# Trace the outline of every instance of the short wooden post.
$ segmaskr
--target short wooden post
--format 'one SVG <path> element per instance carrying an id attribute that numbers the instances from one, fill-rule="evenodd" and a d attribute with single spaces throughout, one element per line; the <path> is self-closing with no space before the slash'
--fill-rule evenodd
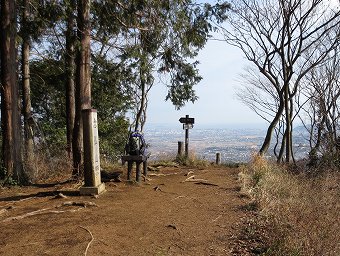
<path id="1" fill-rule="evenodd" d="M 219 165 L 221 164 L 221 154 L 220 153 L 216 153 L 216 164 Z"/>
<path id="2" fill-rule="evenodd" d="M 178 155 L 180 158 L 183 154 L 183 142 L 182 141 L 178 141 Z"/>

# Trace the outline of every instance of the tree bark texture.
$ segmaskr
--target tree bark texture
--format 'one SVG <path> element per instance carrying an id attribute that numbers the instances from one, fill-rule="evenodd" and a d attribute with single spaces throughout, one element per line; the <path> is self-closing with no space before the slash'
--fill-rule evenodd
<path id="1" fill-rule="evenodd" d="M 262 155 L 266 154 L 270 145 L 271 140 L 273 132 L 275 128 L 281 117 L 284 110 L 284 103 L 282 98 L 280 95 L 280 101 L 279 106 L 274 118 L 270 124 L 267 130 L 265 138 L 263 143 L 259 151 L 259 154 Z"/>
<path id="2" fill-rule="evenodd" d="M 290 162 L 292 156 L 291 153 L 291 143 L 292 145 L 291 136 L 291 119 L 290 110 L 292 107 L 291 105 L 290 107 L 289 96 L 289 86 L 287 83 L 285 86 L 285 91 L 284 95 L 285 101 L 285 112 L 286 126 L 286 130 L 285 134 L 286 140 L 285 139 L 286 145 L 286 162 Z"/>
<path id="3" fill-rule="evenodd" d="M 74 14 L 76 10 L 76 0 L 70 0 L 69 7 L 67 11 L 67 16 L 68 16 L 67 20 L 66 43 L 65 65 L 66 75 L 65 89 L 66 93 L 66 117 L 67 139 L 67 146 L 68 156 L 71 157 L 72 151 L 72 142 L 74 125 L 75 117 L 75 50 L 76 38 L 74 29 L 75 27 L 75 18 Z"/>
<path id="4" fill-rule="evenodd" d="M 24 6 L 22 16 L 22 64 L 22 83 L 23 105 L 24 127 L 24 144 L 25 168 L 26 172 L 30 179 L 34 178 L 33 162 L 34 156 L 34 149 L 33 132 L 32 125 L 33 121 L 31 111 L 31 99 L 30 76 L 30 68 L 29 64 L 30 50 L 30 41 L 29 36 L 25 29 L 27 29 L 27 20 L 29 17 L 29 10 L 30 0 L 24 0 Z"/>
<path id="5" fill-rule="evenodd" d="M 140 131 L 143 131 L 144 124 L 142 119 L 143 113 L 146 107 L 146 83 L 142 69 L 142 67 L 140 67 L 140 78 L 141 86 L 140 84 L 141 96 L 141 100 L 139 106 L 139 107 L 137 110 L 136 121 L 135 126 L 135 130 L 136 132 L 139 128 L 139 127 L 141 128 Z"/>
<path id="6" fill-rule="evenodd" d="M 16 71 L 16 39 L 16 14 L 15 9 L 16 1 L 12 0 L 3 0 L 1 3 L 1 79 L 2 85 L 1 89 L 2 103 L 1 107 L 3 139 L 3 166 L 5 169 L 7 174 L 7 178 L 12 178 L 21 182 L 25 181 L 22 170 L 21 147 L 21 138 L 19 102 L 19 94 Z"/>
<path id="7" fill-rule="evenodd" d="M 78 38 L 80 41 L 79 49 L 77 53 L 76 83 L 75 94 L 75 119 L 73 135 L 73 168 L 74 166 L 73 174 L 79 177 L 80 173 L 80 168 L 82 160 L 83 143 L 83 139 L 82 135 L 83 131 L 82 123 L 81 110 L 84 109 L 91 109 L 91 81 L 90 58 L 90 4 L 91 0 L 80 0 L 78 3 L 78 17 L 77 22 L 78 32 Z"/>

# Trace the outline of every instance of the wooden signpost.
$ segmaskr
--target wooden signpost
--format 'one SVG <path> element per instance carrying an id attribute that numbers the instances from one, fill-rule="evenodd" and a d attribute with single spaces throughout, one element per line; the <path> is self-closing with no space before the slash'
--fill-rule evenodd
<path id="1" fill-rule="evenodd" d="M 189 115 L 184 116 L 186 117 L 181 117 L 179 120 L 179 122 L 183 124 L 183 129 L 185 129 L 185 156 L 188 157 L 189 147 L 189 129 L 192 129 L 194 124 L 195 120 L 194 118 L 190 118 Z"/>
<path id="2" fill-rule="evenodd" d="M 101 175 L 99 145 L 98 129 L 97 112 L 95 109 L 82 109 L 83 129 L 84 157 L 84 176 L 85 182 L 84 186 L 80 188 L 80 195 L 97 195 L 105 191 L 105 185 L 101 181 Z"/>

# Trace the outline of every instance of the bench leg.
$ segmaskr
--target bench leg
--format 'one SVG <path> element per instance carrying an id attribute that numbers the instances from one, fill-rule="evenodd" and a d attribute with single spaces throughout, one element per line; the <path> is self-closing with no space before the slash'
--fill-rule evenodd
<path id="1" fill-rule="evenodd" d="M 132 169 L 133 161 L 128 161 L 128 169 L 127 176 L 127 180 L 131 180 L 131 175 Z"/>
<path id="2" fill-rule="evenodd" d="M 144 161 L 143 164 L 143 174 L 146 179 L 147 176 L 147 161 Z"/>
<path id="3" fill-rule="evenodd" d="M 140 162 L 136 162 L 136 181 L 139 182 L 140 182 Z"/>
<path id="4" fill-rule="evenodd" d="M 139 182 L 140 182 L 140 162 L 136 162 L 136 181 Z"/>

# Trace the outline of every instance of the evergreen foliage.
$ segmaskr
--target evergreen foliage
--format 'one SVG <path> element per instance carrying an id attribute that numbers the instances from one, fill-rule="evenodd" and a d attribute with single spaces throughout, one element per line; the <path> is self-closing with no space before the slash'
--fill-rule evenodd
<path id="1" fill-rule="evenodd" d="M 123 0 L 121 1 L 90 1 L 91 43 L 91 61 L 92 107 L 98 110 L 100 144 L 101 155 L 110 160 L 115 160 L 123 152 L 128 133 L 129 124 L 125 117 L 128 110 L 136 112 L 135 124 L 145 123 L 148 98 L 147 94 L 153 85 L 162 83 L 168 87 L 168 94 L 165 100 L 170 100 L 176 108 L 180 108 L 188 101 L 194 102 L 198 98 L 193 88 L 202 78 L 199 74 L 195 58 L 199 50 L 204 47 L 215 24 L 224 21 L 228 5 L 218 3 L 214 5 L 201 3 L 194 1 L 182 1 L 178 0 L 164 1 Z M 25 39 L 30 45 L 29 69 L 30 91 L 32 110 L 31 128 L 26 127 L 27 120 L 25 118 L 25 129 L 32 129 L 34 138 L 35 152 L 47 150 L 50 157 L 58 157 L 60 152 L 70 148 L 69 143 L 69 122 L 66 107 L 70 104 L 68 97 L 67 81 L 75 78 L 76 72 L 67 64 L 73 60 L 76 65 L 75 55 L 71 56 L 74 45 L 74 54 L 81 48 L 77 20 L 79 9 L 75 0 L 63 0 L 57 1 L 17 0 L 18 42 Z M 20 16 L 28 8 L 29 12 Z M 19 82 L 24 78 L 19 75 Z"/>

